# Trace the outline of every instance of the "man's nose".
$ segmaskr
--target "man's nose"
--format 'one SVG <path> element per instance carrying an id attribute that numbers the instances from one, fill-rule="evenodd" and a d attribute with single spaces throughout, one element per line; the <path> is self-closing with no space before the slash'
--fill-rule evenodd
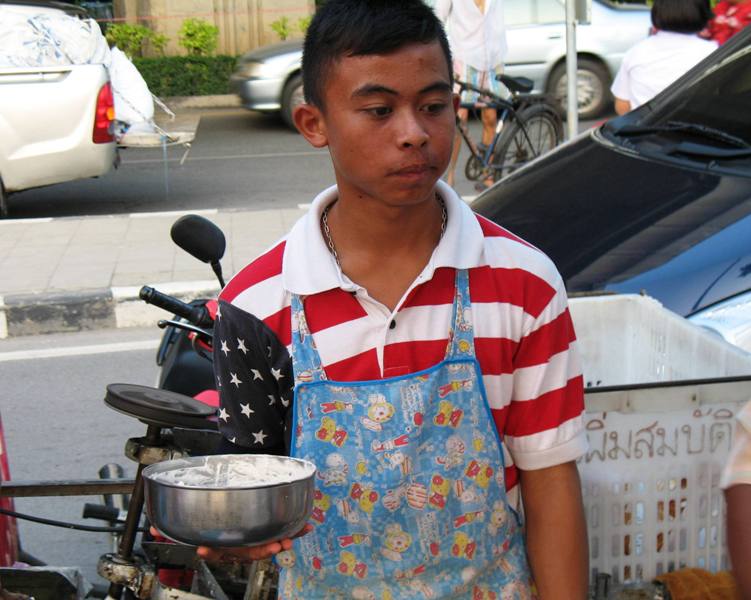
<path id="1" fill-rule="evenodd" d="M 429 136 L 418 115 L 410 111 L 405 113 L 399 121 L 398 125 L 399 145 L 406 148 L 413 147 L 422 147 L 427 143 Z"/>

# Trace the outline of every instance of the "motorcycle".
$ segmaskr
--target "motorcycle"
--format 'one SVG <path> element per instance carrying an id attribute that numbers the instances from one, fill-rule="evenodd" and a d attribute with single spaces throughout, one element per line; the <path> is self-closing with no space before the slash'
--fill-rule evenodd
<path id="1" fill-rule="evenodd" d="M 109 407 L 147 424 L 146 436 L 127 440 L 125 455 L 139 464 L 134 480 L 123 478 L 124 470 L 117 464 L 106 464 L 100 471 L 100 479 L 91 481 L 29 482 L 14 485 L 12 481 L 4 482 L 0 489 L 0 523 L 11 520 L 3 517 L 30 518 L 13 511 L 9 502 L 14 496 L 101 495 L 104 504 L 85 504 L 83 517 L 105 520 L 109 527 L 75 526 L 80 529 L 107 532 L 112 535 L 113 551 L 101 556 L 97 567 L 98 573 L 111 583 L 107 588 L 95 590 L 95 595 L 110 600 L 159 600 L 164 598 L 189 600 L 246 598 L 259 600 L 276 596 L 276 570 L 267 560 L 247 566 L 233 565 L 212 568 L 195 555 L 195 549 L 170 543 L 163 538 L 152 537 L 142 519 L 144 499 L 141 472 L 146 465 L 180 456 L 215 454 L 221 438 L 215 416 L 218 399 L 211 363 L 212 333 L 218 303 L 215 299 L 201 298 L 187 303 L 144 285 L 139 294 L 142 300 L 173 314 L 157 323 L 164 332 L 155 358 L 161 369 L 157 388 L 127 384 L 109 384 L 104 401 Z M 220 262 L 226 247 L 224 235 L 215 224 L 198 215 L 187 215 L 177 220 L 171 229 L 171 237 L 177 245 L 212 268 L 221 286 L 224 282 Z M 1 584 L 15 583 L 20 592 L 32 589 L 37 575 L 6 569 Z M 137 533 L 142 533 L 140 548 L 136 546 Z M 72 526 L 49 521 L 50 525 Z M 24 588 L 24 574 L 29 580 Z"/>

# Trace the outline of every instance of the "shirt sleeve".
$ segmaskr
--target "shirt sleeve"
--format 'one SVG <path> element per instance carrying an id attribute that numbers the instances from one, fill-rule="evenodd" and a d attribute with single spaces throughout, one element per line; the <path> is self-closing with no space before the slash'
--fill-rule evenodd
<path id="1" fill-rule="evenodd" d="M 220 407 L 218 418 L 220 433 L 233 445 L 246 448 L 246 452 L 287 453 L 289 436 L 288 430 L 293 389 L 293 381 L 291 359 L 286 349 L 271 330 L 258 318 L 222 300 L 214 330 L 214 371 L 220 396 Z"/>
<path id="2" fill-rule="evenodd" d="M 523 470 L 541 469 L 577 459 L 586 452 L 588 446 L 584 426 L 583 378 L 573 325 L 562 280 L 558 277 L 547 305 L 536 315 L 531 317 L 519 343 L 513 359 L 513 385 L 504 440 L 516 465 Z"/>
<path id="3" fill-rule="evenodd" d="M 634 100 L 631 93 L 631 83 L 629 71 L 630 60 L 629 59 L 629 52 L 624 57 L 619 69 L 611 86 L 611 92 L 613 96 L 622 100 L 626 100 L 634 104 Z"/>
<path id="4" fill-rule="evenodd" d="M 751 401 L 744 406 L 737 416 L 736 426 L 733 445 L 726 464 L 721 476 L 720 486 L 723 490 L 738 484 L 751 485 Z"/>

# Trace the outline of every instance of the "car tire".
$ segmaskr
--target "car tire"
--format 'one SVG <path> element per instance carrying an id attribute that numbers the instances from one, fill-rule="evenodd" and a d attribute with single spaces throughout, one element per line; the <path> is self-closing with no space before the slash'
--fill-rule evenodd
<path id="1" fill-rule="evenodd" d="M 297 132 L 297 128 L 294 122 L 292 114 L 295 107 L 304 101 L 303 92 L 303 82 L 301 74 L 296 74 L 291 77 L 285 85 L 282 93 L 281 110 L 281 116 L 286 125 L 293 130 Z"/>
<path id="2" fill-rule="evenodd" d="M 612 101 L 610 90 L 611 77 L 606 67 L 598 61 L 590 58 L 579 57 L 577 70 L 579 105 L 579 117 L 584 120 L 594 119 L 603 114 Z M 565 63 L 560 63 L 552 72 L 548 82 L 547 91 L 558 99 L 565 115 L 567 110 L 566 97 L 566 90 L 567 80 Z"/>
<path id="3" fill-rule="evenodd" d="M 494 182 L 520 168 L 532 160 L 550 151 L 563 141 L 563 130 L 561 118 L 553 106 L 546 103 L 537 103 L 523 108 L 502 132 L 497 143 L 497 148 L 494 153 L 492 166 Z"/>
<path id="4" fill-rule="evenodd" d="M 5 189 L 1 178 L 0 181 L 0 219 L 7 218 L 9 213 L 8 204 L 8 195 Z"/>

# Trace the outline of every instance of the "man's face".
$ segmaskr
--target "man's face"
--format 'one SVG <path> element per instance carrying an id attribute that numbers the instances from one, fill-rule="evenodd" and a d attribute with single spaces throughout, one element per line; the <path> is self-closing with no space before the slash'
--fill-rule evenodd
<path id="1" fill-rule="evenodd" d="M 327 74 L 321 123 L 336 173 L 340 196 L 375 200 L 394 206 L 415 204 L 425 200 L 433 194 L 435 184 L 448 166 L 455 130 L 455 110 L 447 61 L 438 42 L 428 44 L 414 43 L 386 55 L 348 56 L 337 61 Z"/>

